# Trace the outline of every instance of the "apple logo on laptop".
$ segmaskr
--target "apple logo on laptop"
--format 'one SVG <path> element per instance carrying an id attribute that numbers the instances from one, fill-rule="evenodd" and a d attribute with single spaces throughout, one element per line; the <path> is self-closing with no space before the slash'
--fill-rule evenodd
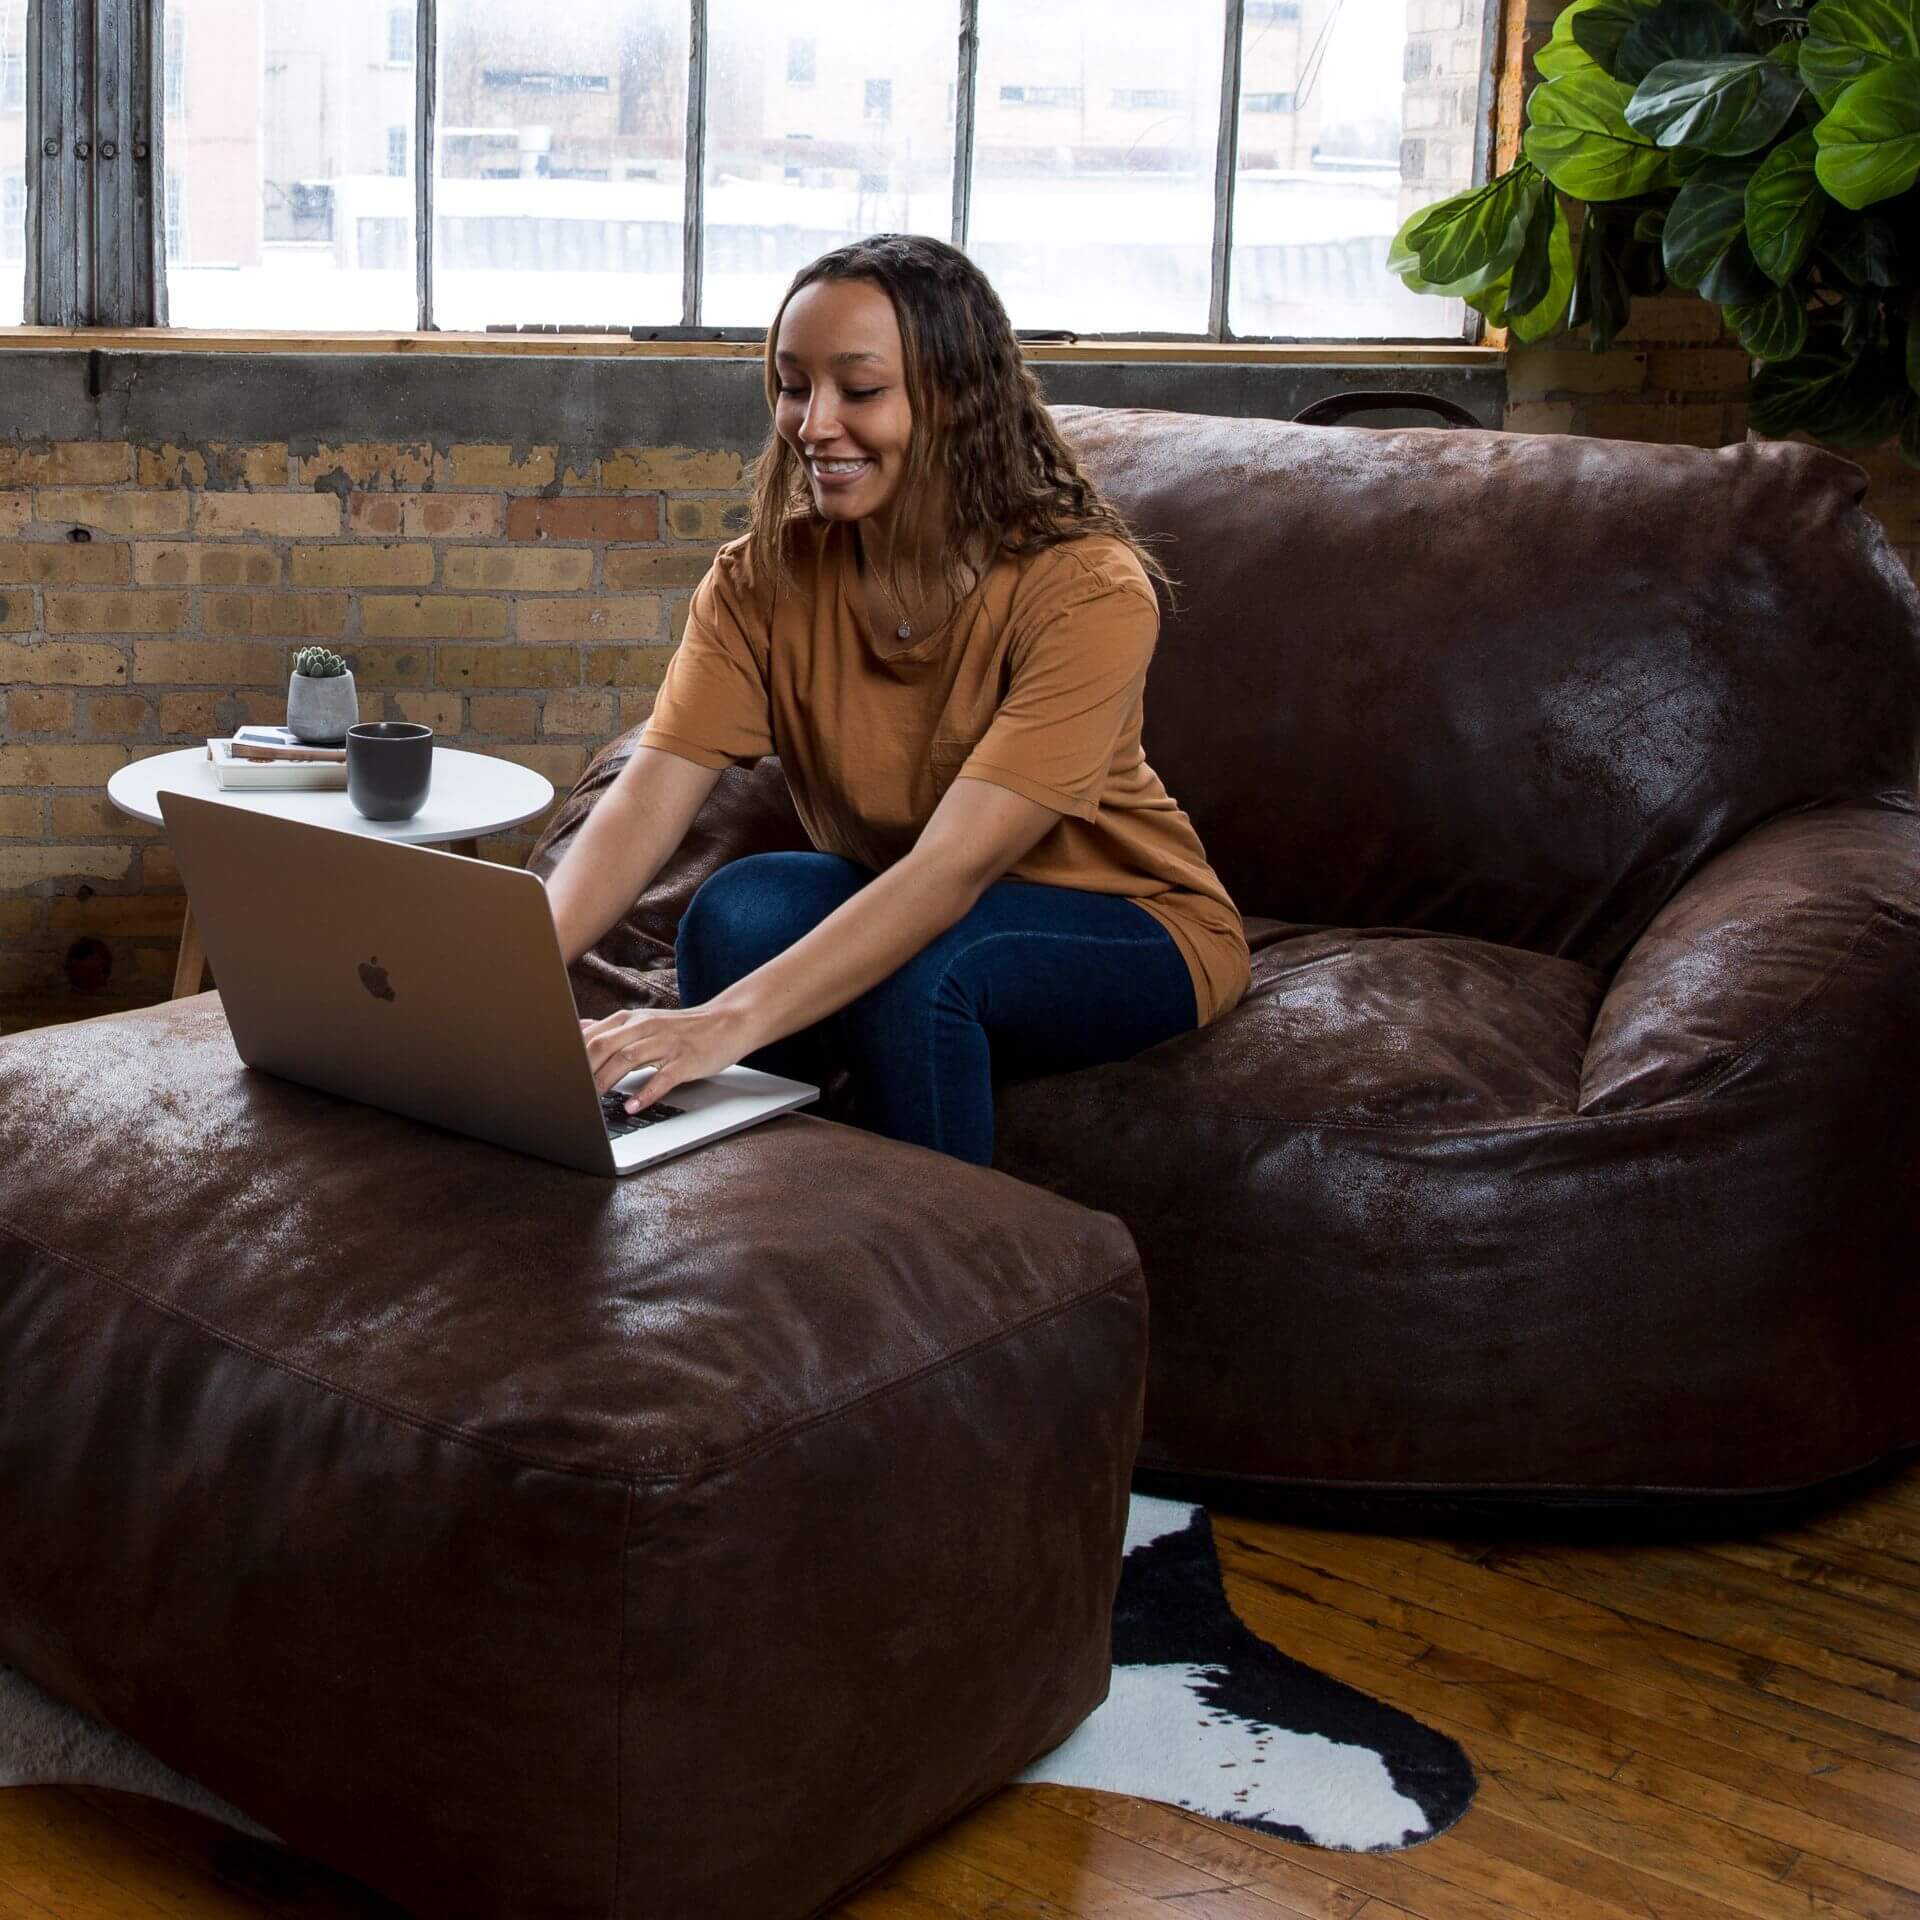
<path id="1" fill-rule="evenodd" d="M 370 995 L 391 1002 L 397 997 L 389 982 L 387 970 L 378 964 L 376 954 L 367 962 L 360 963 L 358 969 L 360 979 Z"/>

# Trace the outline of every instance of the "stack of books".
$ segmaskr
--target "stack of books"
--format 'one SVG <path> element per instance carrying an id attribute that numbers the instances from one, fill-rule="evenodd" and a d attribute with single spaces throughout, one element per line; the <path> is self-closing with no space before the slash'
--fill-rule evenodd
<path id="1" fill-rule="evenodd" d="M 345 790 L 346 784 L 346 749 L 321 747 L 298 740 L 287 727 L 243 726 L 228 738 L 209 738 L 207 748 L 220 789 L 274 789 Z"/>

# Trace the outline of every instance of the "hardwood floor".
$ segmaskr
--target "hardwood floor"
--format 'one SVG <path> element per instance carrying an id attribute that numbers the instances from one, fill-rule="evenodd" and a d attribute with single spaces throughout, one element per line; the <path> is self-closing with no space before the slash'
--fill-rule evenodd
<path id="1" fill-rule="evenodd" d="M 1476 1803 L 1452 1832 L 1394 1855 L 1348 1855 L 1289 1845 L 1154 1805 L 1061 1788 L 1009 1789 L 896 1865 L 842 1909 L 840 1920 L 1175 1920 L 1516 1920 L 1816 1920 L 1920 1920 L 1920 1465 L 1801 1526 L 1761 1537 L 1690 1545 L 1587 1546 L 1392 1539 L 1216 1518 L 1231 1599 L 1250 1626 L 1292 1654 L 1453 1734 L 1472 1756 L 1482 1781 Z M 0 1791 L 0 1920 L 372 1920 L 398 1911 L 323 1869 L 156 1803 L 85 1790 Z"/>

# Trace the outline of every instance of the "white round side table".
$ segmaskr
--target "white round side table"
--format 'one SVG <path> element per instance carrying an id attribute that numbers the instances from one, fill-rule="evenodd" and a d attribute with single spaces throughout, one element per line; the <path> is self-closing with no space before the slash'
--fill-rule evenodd
<path id="1" fill-rule="evenodd" d="M 405 821 L 372 821 L 355 812 L 343 790 L 222 790 L 204 745 L 142 759 L 115 771 L 107 785 L 108 798 L 123 812 L 152 824 L 165 825 L 157 797 L 163 791 L 184 793 L 308 823 L 414 845 L 447 844 L 452 852 L 478 858 L 478 838 L 514 827 L 544 811 L 553 802 L 554 788 L 544 776 L 510 761 L 486 755 L 435 746 L 429 798 L 418 814 Z M 206 954 L 188 902 L 173 990 L 175 999 L 201 990 Z"/>

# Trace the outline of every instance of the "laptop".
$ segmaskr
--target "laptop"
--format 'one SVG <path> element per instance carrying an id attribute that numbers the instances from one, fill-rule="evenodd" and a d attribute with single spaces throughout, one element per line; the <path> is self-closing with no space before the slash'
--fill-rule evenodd
<path id="1" fill-rule="evenodd" d="M 241 1060 L 253 1068 L 587 1172 L 623 1176 L 816 1100 L 818 1088 L 739 1065 L 677 1087 L 653 1106 L 628 1116 L 620 1103 L 652 1075 L 649 1067 L 628 1075 L 605 1097 L 597 1094 L 545 887 L 532 873 L 449 853 L 278 817 L 247 806 L 163 791 L 158 801 Z"/>

